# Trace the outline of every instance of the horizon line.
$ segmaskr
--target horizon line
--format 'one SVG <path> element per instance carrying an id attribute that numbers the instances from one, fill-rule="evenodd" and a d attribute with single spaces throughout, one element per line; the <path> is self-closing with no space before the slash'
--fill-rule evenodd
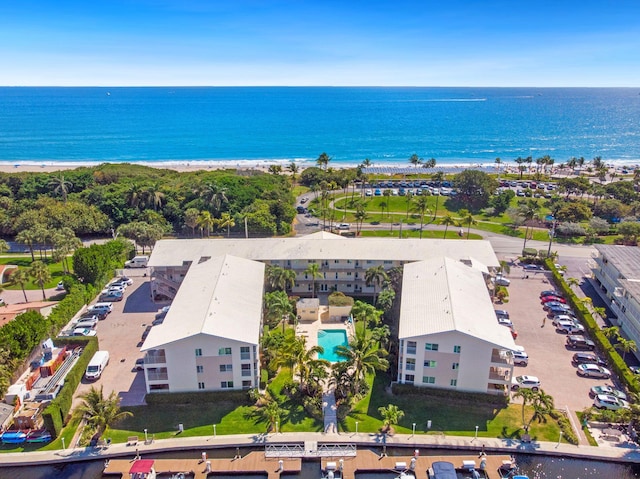
<path id="1" fill-rule="evenodd" d="M 179 84 L 137 85 L 134 84 L 130 85 L 0 85 L 0 88 L 526 88 L 549 89 L 561 88 L 566 89 L 629 89 L 640 88 L 640 85 L 636 86 L 588 86 L 584 85 L 568 86 L 559 85 L 555 86 L 515 85 L 502 86 L 490 85 L 476 85 L 472 86 L 466 85 L 203 85 L 177 85 Z"/>

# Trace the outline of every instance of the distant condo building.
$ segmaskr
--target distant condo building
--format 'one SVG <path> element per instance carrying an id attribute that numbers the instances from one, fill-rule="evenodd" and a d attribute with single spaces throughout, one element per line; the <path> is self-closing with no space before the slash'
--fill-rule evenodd
<path id="1" fill-rule="evenodd" d="M 157 243 L 150 258 L 152 296 L 172 299 L 172 305 L 163 323 L 153 327 L 143 345 L 147 392 L 246 389 L 259 386 L 259 341 L 261 332 L 265 265 L 275 265 L 295 271 L 296 277 L 291 294 L 311 298 L 313 285 L 321 296 L 337 291 L 356 297 L 371 297 L 375 291 L 364 279 L 367 269 L 381 265 L 386 269 L 404 267 L 402 283 L 399 335 L 401 349 L 398 367 L 398 381 L 415 385 L 494 393 L 509 387 L 514 364 L 509 352 L 515 347 L 509 330 L 497 323 L 487 285 L 489 274 L 500 265 L 488 241 L 414 239 L 348 238 L 325 232 L 318 232 L 304 237 L 253 239 L 209 239 L 163 240 Z M 314 279 L 306 271 L 311 263 L 319 264 L 320 277 Z"/>
<path id="2" fill-rule="evenodd" d="M 640 251 L 639 247 L 604 245 L 595 245 L 599 255 L 595 258 L 596 265 L 593 271 L 595 281 L 599 288 L 599 292 L 616 317 L 609 318 L 614 325 L 620 327 L 622 333 L 629 339 L 633 340 L 640 345 Z M 633 353 L 640 358 L 638 352 Z"/>

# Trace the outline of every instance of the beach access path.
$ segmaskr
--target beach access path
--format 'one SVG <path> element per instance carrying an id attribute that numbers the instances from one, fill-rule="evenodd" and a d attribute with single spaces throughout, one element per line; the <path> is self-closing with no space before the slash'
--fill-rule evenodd
<path id="1" fill-rule="evenodd" d="M 448 436 L 440 434 L 398 434 L 391 436 L 375 433 L 320 433 L 301 432 L 297 433 L 283 433 L 189 437 L 147 441 L 143 438 L 136 444 L 120 443 L 102 447 L 93 447 L 23 453 L 0 454 L 0 467 L 24 466 L 28 464 L 44 464 L 93 460 L 104 460 L 112 458 L 134 458 L 137 454 L 144 458 L 153 458 L 155 453 L 185 450 L 192 450 L 195 457 L 199 457 L 202 451 L 214 448 L 259 447 L 269 444 L 301 444 L 307 441 L 329 444 L 354 444 L 358 447 L 408 447 L 414 449 L 451 449 L 478 454 L 483 450 L 488 454 L 509 454 L 522 453 L 626 463 L 640 463 L 640 449 L 636 444 L 619 443 L 615 446 L 578 446 L 557 442 L 537 442 L 523 443 L 517 440 L 496 438 Z"/>

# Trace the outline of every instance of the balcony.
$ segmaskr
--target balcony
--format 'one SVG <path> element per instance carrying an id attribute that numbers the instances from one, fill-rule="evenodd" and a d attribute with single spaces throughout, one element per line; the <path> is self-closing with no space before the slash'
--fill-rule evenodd
<path id="1" fill-rule="evenodd" d="M 146 376 L 148 381 L 160 381 L 158 380 L 167 381 L 168 379 L 168 373 L 166 372 L 153 372 L 149 370 L 147 370 L 147 374 Z"/>
<path id="2" fill-rule="evenodd" d="M 145 365 L 158 364 L 166 364 L 166 356 L 163 350 L 151 350 L 146 353 L 144 360 Z"/>
<path id="3" fill-rule="evenodd" d="M 495 365 L 505 366 L 509 366 L 513 365 L 513 361 L 512 356 L 503 350 L 495 350 L 495 348 L 492 352 L 491 363 Z"/>
<path id="4" fill-rule="evenodd" d="M 502 384 L 510 384 L 511 378 L 511 371 L 508 369 L 495 368 L 491 368 L 489 376 L 489 380 L 493 383 Z"/>

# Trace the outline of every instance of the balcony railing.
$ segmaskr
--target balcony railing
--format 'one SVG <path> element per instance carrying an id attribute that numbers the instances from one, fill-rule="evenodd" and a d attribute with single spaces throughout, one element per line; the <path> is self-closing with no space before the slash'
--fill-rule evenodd
<path id="1" fill-rule="evenodd" d="M 168 373 L 164 372 L 153 372 L 147 371 L 147 380 L 152 381 L 161 380 L 165 381 L 168 380 Z"/>
<path id="2" fill-rule="evenodd" d="M 144 363 L 147 364 L 162 364 L 166 363 L 166 355 L 163 353 L 157 353 L 147 352 L 147 353 L 144 358 Z"/>

